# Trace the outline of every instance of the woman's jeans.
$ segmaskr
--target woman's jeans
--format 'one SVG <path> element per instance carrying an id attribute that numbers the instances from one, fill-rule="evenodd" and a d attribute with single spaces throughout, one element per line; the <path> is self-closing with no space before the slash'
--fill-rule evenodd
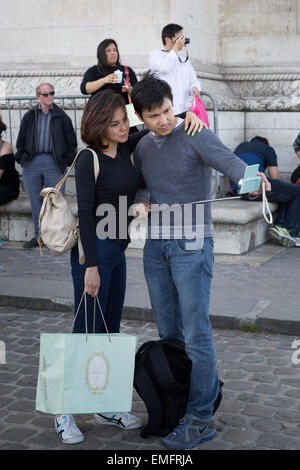
<path id="1" fill-rule="evenodd" d="M 126 282 L 126 268 L 125 249 L 116 243 L 107 239 L 101 240 L 97 238 L 96 245 L 97 250 L 98 266 L 100 277 L 100 287 L 98 296 L 107 327 L 110 333 L 118 333 L 120 329 L 120 325 L 124 303 Z M 84 289 L 84 279 L 86 266 L 79 264 L 78 248 L 77 245 L 72 249 L 71 256 L 71 267 L 74 289 L 74 311 L 76 312 L 80 302 Z M 86 333 L 85 314 L 85 304 L 83 299 L 74 326 L 73 333 Z M 86 294 L 87 302 L 87 313 L 88 333 L 94 332 L 94 298 Z M 96 303 L 95 328 L 95 333 L 105 333 L 106 331 L 97 302 Z"/>
<path id="2" fill-rule="evenodd" d="M 213 413 L 214 404 L 219 392 L 219 385 L 212 332 L 209 316 L 209 307 L 213 260 L 213 240 L 205 237 L 204 242 L 200 240 L 147 240 L 144 249 L 144 270 L 149 292 L 152 307 L 157 323 L 159 334 L 162 339 L 171 338 L 185 342 L 186 351 L 192 362 L 192 367 L 189 398 L 185 412 L 206 421 L 210 419 Z"/>

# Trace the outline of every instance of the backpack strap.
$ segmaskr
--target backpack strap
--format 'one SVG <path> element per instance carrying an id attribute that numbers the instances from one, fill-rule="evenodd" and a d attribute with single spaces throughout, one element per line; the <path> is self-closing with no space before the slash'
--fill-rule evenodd
<path id="1" fill-rule="evenodd" d="M 56 184 L 55 188 L 59 191 L 65 182 L 76 162 L 78 157 L 83 150 L 89 150 L 92 152 L 94 161 L 94 167 L 95 181 L 96 181 L 99 175 L 99 161 L 96 152 L 90 148 L 86 147 L 79 150 L 71 165 L 66 173 L 60 181 Z"/>
<path id="2" fill-rule="evenodd" d="M 98 157 L 96 153 L 93 149 L 86 147 L 87 148 L 80 149 L 77 154 L 68 170 L 64 176 L 57 184 L 55 187 L 56 190 L 59 191 L 68 177 L 76 162 L 78 157 L 83 150 L 89 150 L 92 152 L 93 156 L 94 170 L 95 182 L 96 182 L 99 175 L 100 170 Z M 79 234 L 78 240 L 79 262 L 80 265 L 83 265 L 85 262 L 85 256 L 81 239 Z"/>
<path id="3" fill-rule="evenodd" d="M 163 346 L 160 342 L 156 342 L 152 347 L 149 352 L 149 357 L 151 361 L 151 366 L 156 377 L 159 382 L 161 387 L 167 392 L 171 392 L 175 394 L 180 394 L 186 387 L 177 382 L 166 358 Z"/>

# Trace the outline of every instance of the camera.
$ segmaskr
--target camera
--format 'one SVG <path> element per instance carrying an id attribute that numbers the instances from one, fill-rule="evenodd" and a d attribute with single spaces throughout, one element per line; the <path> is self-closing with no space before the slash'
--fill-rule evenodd
<path id="1" fill-rule="evenodd" d="M 185 39 L 185 43 L 183 44 L 187 45 L 185 44 L 190 44 L 190 38 L 186 37 Z"/>

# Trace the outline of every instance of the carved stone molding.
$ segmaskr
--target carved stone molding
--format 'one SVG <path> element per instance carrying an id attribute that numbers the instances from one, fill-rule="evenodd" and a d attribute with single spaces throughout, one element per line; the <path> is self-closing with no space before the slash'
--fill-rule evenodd
<path id="1" fill-rule="evenodd" d="M 222 75 L 198 71 L 198 76 L 202 84 L 202 89 L 213 94 L 217 101 L 219 110 L 234 111 L 300 111 L 300 73 L 272 73 L 253 74 L 239 73 Z M 43 81 L 48 81 L 54 85 L 57 94 L 72 95 L 80 95 L 80 83 L 85 70 L 79 69 L 66 69 L 62 70 L 40 69 L 17 70 L 11 71 L 3 69 L 0 72 L 0 81 L 5 92 L 6 96 L 33 96 L 36 86 Z M 204 103 L 208 110 L 212 109 L 212 102 L 204 96 Z M 137 69 L 137 77 L 141 76 L 144 70 Z"/>
<path id="2" fill-rule="evenodd" d="M 252 74 L 223 74 L 223 78 L 227 81 L 281 81 L 296 80 L 300 80 L 300 73 L 272 73 L 274 74 L 266 73 L 258 74 L 254 73 Z"/>

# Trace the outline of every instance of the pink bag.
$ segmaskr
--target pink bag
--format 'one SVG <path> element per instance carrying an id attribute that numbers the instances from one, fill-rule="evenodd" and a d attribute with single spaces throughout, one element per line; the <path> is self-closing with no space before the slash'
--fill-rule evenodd
<path id="1" fill-rule="evenodd" d="M 208 127 L 209 129 L 209 123 L 207 114 L 204 106 L 201 100 L 198 95 L 195 95 L 190 111 L 194 112 L 202 122 L 204 122 Z"/>

